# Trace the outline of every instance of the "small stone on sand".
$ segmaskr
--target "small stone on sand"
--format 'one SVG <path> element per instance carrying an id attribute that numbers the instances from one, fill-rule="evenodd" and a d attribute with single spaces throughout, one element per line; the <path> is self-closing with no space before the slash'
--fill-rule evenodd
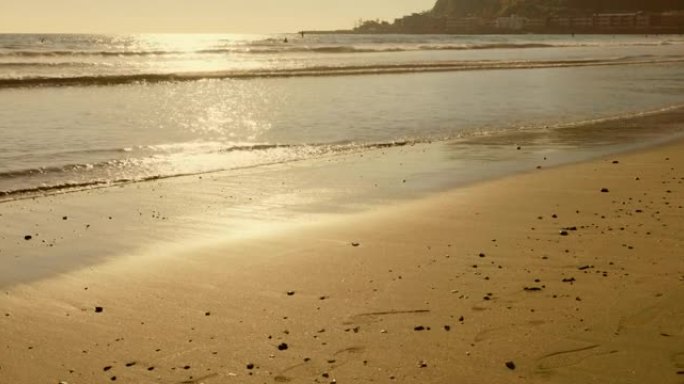
<path id="1" fill-rule="evenodd" d="M 516 368 L 516 366 L 514 362 L 510 361 L 505 363 L 506 367 L 511 370 L 515 370 Z"/>

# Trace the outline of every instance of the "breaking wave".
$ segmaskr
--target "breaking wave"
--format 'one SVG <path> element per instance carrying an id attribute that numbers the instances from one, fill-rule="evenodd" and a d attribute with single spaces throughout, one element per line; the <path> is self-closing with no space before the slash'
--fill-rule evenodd
<path id="1" fill-rule="evenodd" d="M 219 172 L 229 170 L 285 163 L 321 156 L 354 151 L 399 147 L 421 143 L 421 141 L 393 141 L 389 142 L 363 143 L 346 142 L 327 144 L 250 144 L 221 146 L 214 143 L 183 143 L 132 148 L 120 148 L 97 150 L 103 153 L 118 153 L 125 152 L 133 157 L 115 159 L 93 163 L 68 164 L 59 166 L 32 168 L 0 172 L 0 182 L 19 181 L 22 186 L 0 191 L 0 201 L 21 198 L 38 194 L 58 193 L 124 184 Z M 157 167 L 156 165 L 177 161 L 186 162 L 194 156 L 203 156 L 210 155 L 221 156 L 240 152 L 250 152 L 259 159 L 233 166 L 228 165 L 230 161 L 221 166 L 174 172 L 175 167 Z M 273 151 L 281 151 L 277 156 L 268 155 Z M 83 151 L 85 155 L 94 151 Z"/>
<path id="2" fill-rule="evenodd" d="M 446 61 L 418 63 L 376 65 L 320 66 L 297 68 L 216 71 L 210 72 L 152 73 L 144 73 L 105 75 L 67 76 L 32 76 L 12 78 L 0 78 L 0 88 L 51 86 L 100 86 L 139 83 L 152 83 L 207 80 L 302 77 L 340 76 L 349 75 L 368 75 L 433 72 L 487 70 L 500 70 L 571 67 L 625 65 L 684 63 L 684 57 L 666 58 L 649 58 L 644 56 L 632 58 L 595 59 L 547 61 Z"/>

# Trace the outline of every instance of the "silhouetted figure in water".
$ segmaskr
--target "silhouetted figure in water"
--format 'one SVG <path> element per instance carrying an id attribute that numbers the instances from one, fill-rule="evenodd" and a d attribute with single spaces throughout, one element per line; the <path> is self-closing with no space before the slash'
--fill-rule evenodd
<path id="1" fill-rule="evenodd" d="M 305 36 L 305 32 L 304 31 L 300 31 L 301 37 L 302 38 L 306 37 Z"/>
<path id="2" fill-rule="evenodd" d="M 284 37 L 283 43 L 288 43 L 288 41 L 287 36 L 285 39 Z"/>

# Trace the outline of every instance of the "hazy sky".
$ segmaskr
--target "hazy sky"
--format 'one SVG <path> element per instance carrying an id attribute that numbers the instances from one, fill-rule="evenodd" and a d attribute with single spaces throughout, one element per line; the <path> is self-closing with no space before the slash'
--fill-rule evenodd
<path id="1" fill-rule="evenodd" d="M 0 0 L 0 32 L 256 32 L 289 32 L 304 29 L 327 29 L 350 28 L 358 18 L 370 19 L 379 18 L 388 19 L 431 8 L 436 0 Z"/>

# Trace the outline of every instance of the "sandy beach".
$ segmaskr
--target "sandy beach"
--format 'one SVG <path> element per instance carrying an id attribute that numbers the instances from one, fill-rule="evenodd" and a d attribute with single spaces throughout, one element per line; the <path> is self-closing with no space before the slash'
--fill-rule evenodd
<path id="1" fill-rule="evenodd" d="M 527 173 L 459 188 L 428 197 L 389 204 L 365 212 L 337 215 L 222 242 L 151 250 L 108 259 L 57 276 L 6 286 L 0 299 L 0 383 L 264 383 L 275 382 L 314 383 L 684 383 L 684 260 L 682 256 L 684 141 L 557 168 L 530 169 Z M 64 196 L 51 198 L 51 206 L 57 208 Z M 16 204 L 37 204 L 31 200 Z"/>

